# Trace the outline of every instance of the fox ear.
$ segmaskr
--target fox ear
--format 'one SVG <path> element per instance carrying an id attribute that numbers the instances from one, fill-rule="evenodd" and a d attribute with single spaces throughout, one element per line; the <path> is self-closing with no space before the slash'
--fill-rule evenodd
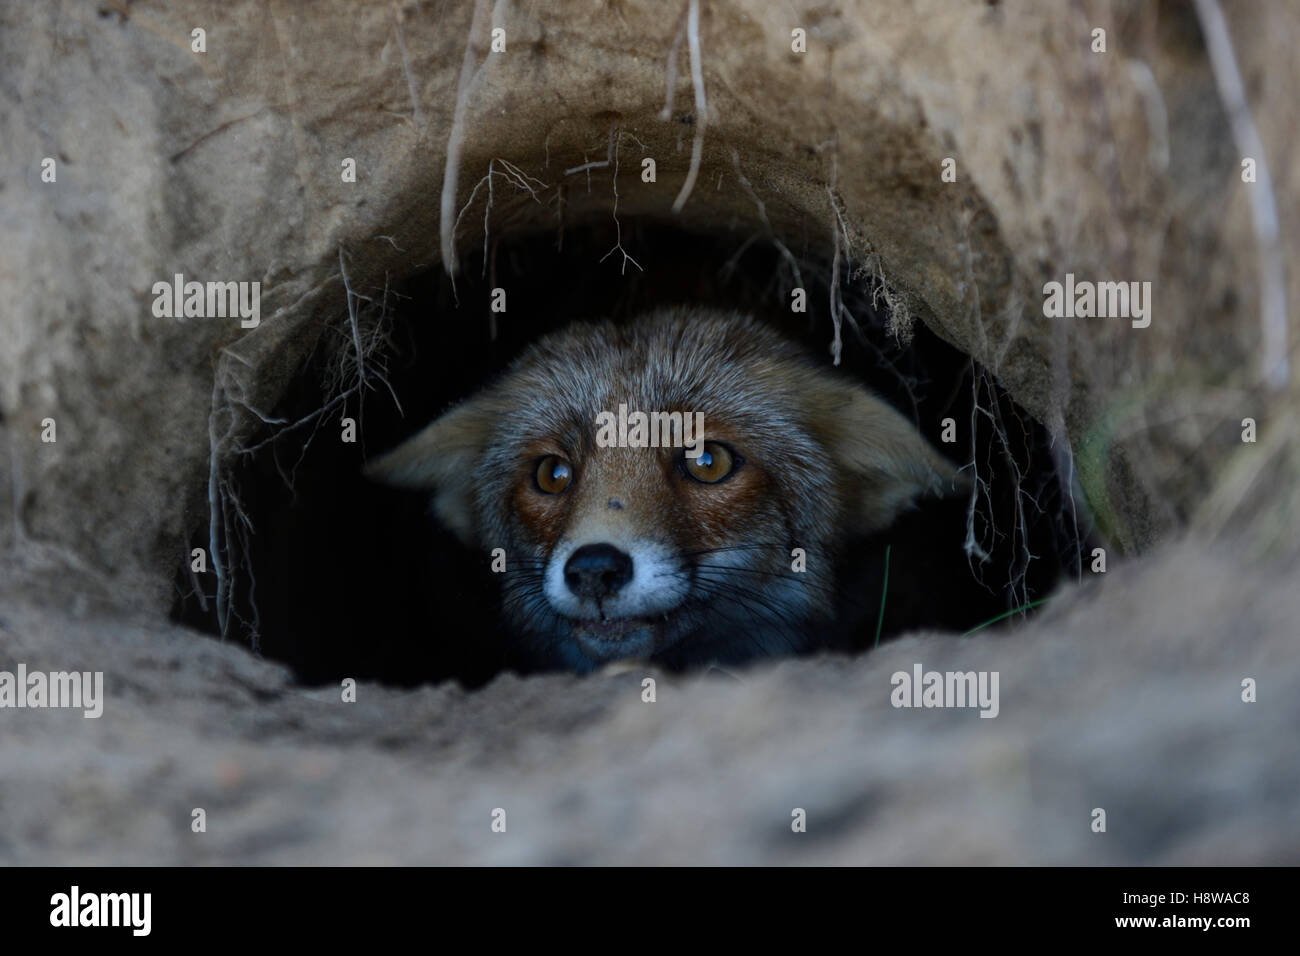
<path id="1" fill-rule="evenodd" d="M 830 423 L 827 438 L 840 475 L 854 530 L 864 534 L 883 530 L 923 495 L 947 495 L 969 490 L 969 478 L 938 453 L 911 423 L 891 407 L 859 386 L 841 386 L 826 410 Z"/>
<path id="2" fill-rule="evenodd" d="M 465 543 L 472 545 L 475 539 L 474 516 L 474 479 L 489 441 L 494 416 L 483 401 L 471 400 L 447 412 L 396 448 L 366 463 L 364 473 L 368 478 L 392 486 L 433 491 L 433 508 L 439 519 Z"/>

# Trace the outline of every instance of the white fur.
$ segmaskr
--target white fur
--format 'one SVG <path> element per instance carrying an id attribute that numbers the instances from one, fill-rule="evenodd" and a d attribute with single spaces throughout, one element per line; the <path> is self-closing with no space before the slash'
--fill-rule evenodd
<path id="1" fill-rule="evenodd" d="M 544 576 L 544 594 L 555 612 L 572 619 L 592 620 L 643 617 L 649 618 L 669 612 L 681 604 L 689 592 L 689 579 L 686 571 L 681 568 L 671 549 L 655 542 L 629 536 L 604 534 L 561 539 L 551 553 Z M 616 595 L 603 599 L 598 607 L 594 600 L 581 598 L 568 588 L 564 575 L 565 565 L 574 551 L 585 545 L 607 543 L 629 554 L 633 563 L 633 577 Z"/>

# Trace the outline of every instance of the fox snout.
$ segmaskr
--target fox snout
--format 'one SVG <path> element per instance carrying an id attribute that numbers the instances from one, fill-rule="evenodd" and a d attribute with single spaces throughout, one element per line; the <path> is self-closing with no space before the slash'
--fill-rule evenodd
<path id="1" fill-rule="evenodd" d="M 503 612 L 511 629 L 543 662 L 580 671 L 619 658 L 651 659 L 669 666 L 742 660 L 814 647 L 818 625 L 838 614 L 835 564 L 848 540 L 884 530 L 921 496 L 962 490 L 964 480 L 900 414 L 861 387 L 821 367 L 775 331 L 749 318 L 693 309 L 656 313 L 629 325 L 575 325 L 540 340 L 511 365 L 501 379 L 368 466 L 368 474 L 388 483 L 427 490 L 438 518 L 472 548 L 506 553 L 501 581 Z M 624 441 L 628 409 L 652 411 L 657 418 L 702 424 L 688 443 Z M 622 430 L 617 443 L 609 441 L 616 416 Z"/>
<path id="2" fill-rule="evenodd" d="M 666 649 L 677 637 L 667 625 L 669 616 L 676 612 L 689 593 L 689 573 L 676 548 L 636 534 L 616 534 L 617 543 L 602 539 L 603 533 L 580 533 L 578 538 L 564 537 L 546 553 L 544 548 L 537 552 L 542 569 L 535 586 L 523 568 L 505 583 L 507 596 L 520 592 L 540 594 L 548 608 L 562 619 L 549 626 L 555 636 L 562 633 L 593 663 L 629 656 L 651 656 Z"/>
<path id="3" fill-rule="evenodd" d="M 615 595 L 633 578 L 634 566 L 631 556 L 610 544 L 585 545 L 575 550 L 565 563 L 563 572 L 565 584 L 569 591 L 581 599 L 598 603 Z"/>

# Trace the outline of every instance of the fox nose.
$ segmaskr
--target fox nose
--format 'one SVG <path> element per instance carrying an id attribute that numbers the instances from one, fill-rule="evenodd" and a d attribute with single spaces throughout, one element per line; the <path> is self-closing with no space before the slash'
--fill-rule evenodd
<path id="1" fill-rule="evenodd" d="M 630 555 L 607 543 L 580 546 L 575 550 L 565 564 L 564 576 L 567 587 L 578 597 L 598 600 L 617 594 L 633 577 L 633 562 Z"/>

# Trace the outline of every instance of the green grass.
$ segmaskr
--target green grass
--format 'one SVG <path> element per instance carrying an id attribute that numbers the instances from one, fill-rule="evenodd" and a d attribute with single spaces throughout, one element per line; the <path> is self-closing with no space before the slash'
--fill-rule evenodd
<path id="1" fill-rule="evenodd" d="M 966 637 L 1014 615 L 1036 608 L 1050 600 L 1049 596 L 1025 604 L 996 616 L 981 623 L 962 634 L 961 637 Z M 890 561 L 892 545 L 887 545 L 885 555 L 885 566 L 882 586 L 881 599 L 873 648 L 878 648 L 882 631 L 889 579 Z"/>
<path id="2" fill-rule="evenodd" d="M 892 545 L 887 545 L 885 556 L 885 565 L 884 578 L 882 589 L 881 602 L 873 648 L 878 647 L 882 629 L 886 600 L 889 576 L 890 556 Z"/>
<path id="3" fill-rule="evenodd" d="M 1051 598 L 1042 598 L 1005 612 L 977 625 L 960 636 L 965 637 L 1014 615 L 1039 606 L 1047 602 Z"/>

